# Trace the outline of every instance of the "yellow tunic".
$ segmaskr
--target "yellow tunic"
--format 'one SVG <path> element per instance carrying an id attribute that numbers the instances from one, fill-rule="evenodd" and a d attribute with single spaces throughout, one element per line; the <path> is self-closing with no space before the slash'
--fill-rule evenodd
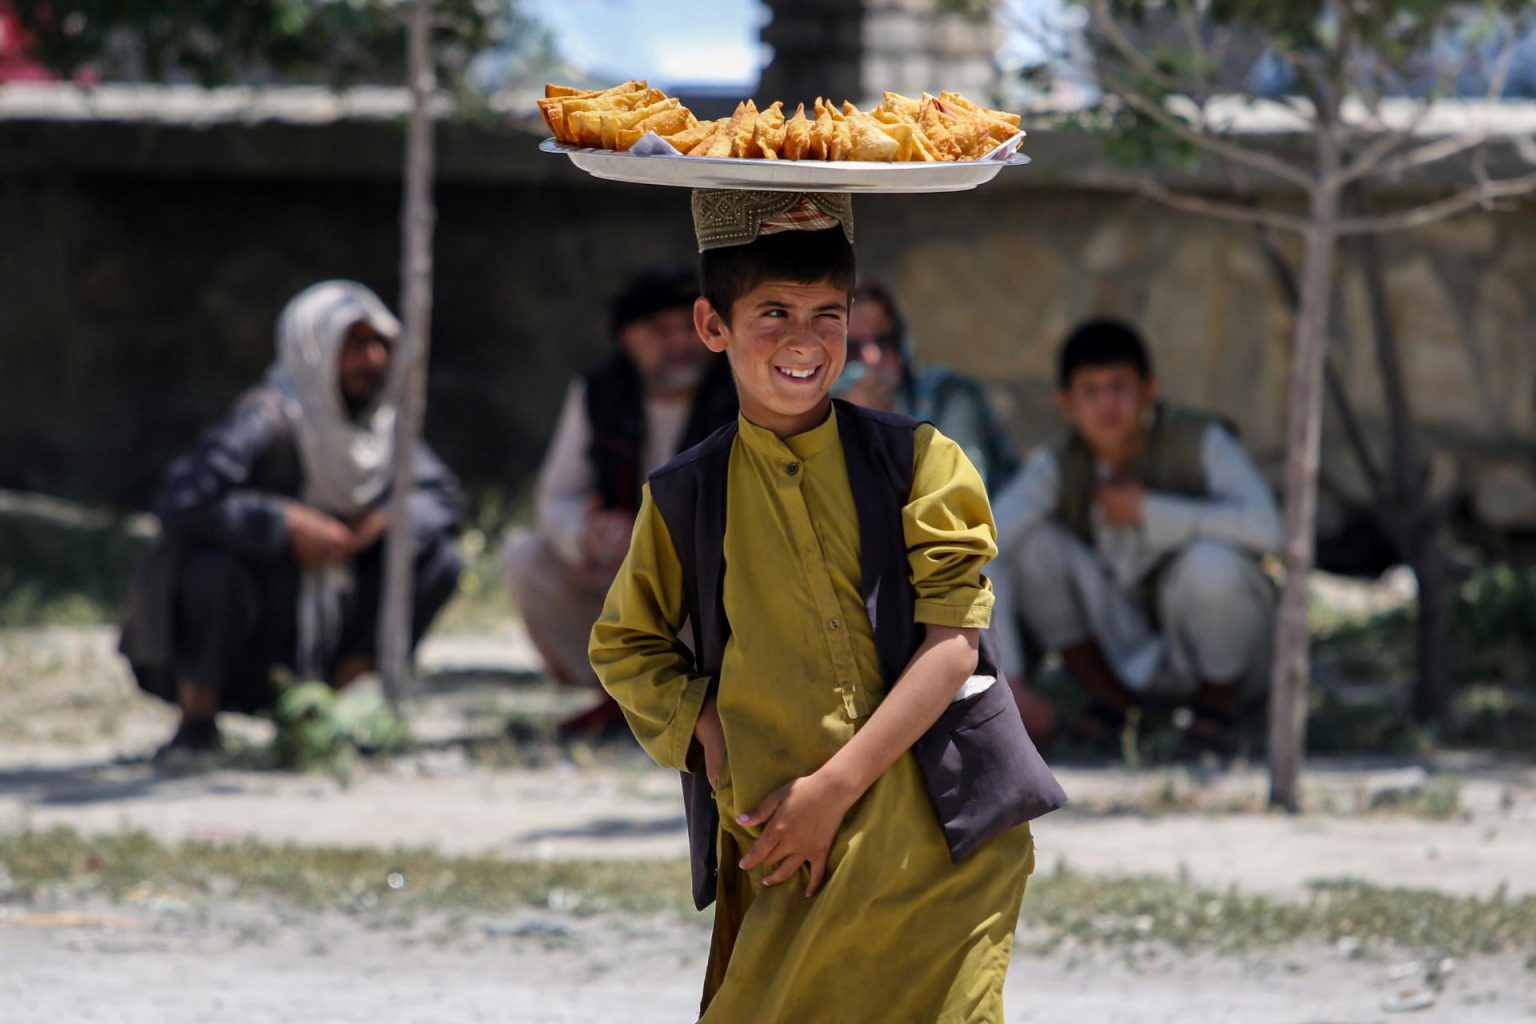
<path id="1" fill-rule="evenodd" d="M 777 787 L 817 770 L 864 723 L 885 695 L 874 640 L 860 592 L 859 531 L 835 414 L 817 428 L 785 440 L 742 419 L 729 460 L 723 601 L 733 631 L 724 653 L 717 702 L 727 744 L 719 787 L 721 881 L 703 1021 L 723 1024 L 826 1021 L 935 1022 L 1003 1022 L 1002 987 L 1023 889 L 1035 857 L 1027 825 L 1006 832 L 954 866 L 911 753 L 904 754 L 849 811 L 831 851 L 828 878 L 819 894 L 806 898 L 807 869 L 789 883 L 764 889 L 762 867 L 747 875 L 734 867 L 757 833 L 734 821 Z M 684 769 L 708 680 L 695 675 L 678 641 L 685 617 L 682 572 L 670 535 L 646 491 L 629 552 L 592 634 L 591 660 L 606 689 L 621 703 L 641 744 L 662 765 Z M 992 595 L 981 569 L 995 553 L 994 528 L 983 484 L 959 447 L 927 424 L 916 430 L 913 491 L 902 513 L 918 623 L 983 628 L 991 616 Z"/>

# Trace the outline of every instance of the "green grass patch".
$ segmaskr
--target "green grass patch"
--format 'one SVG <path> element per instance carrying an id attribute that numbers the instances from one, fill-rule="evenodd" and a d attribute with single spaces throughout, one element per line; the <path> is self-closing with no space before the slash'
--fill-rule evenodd
<path id="1" fill-rule="evenodd" d="M 468 910 L 492 913 L 533 906 L 578 912 L 680 910 L 689 905 L 687 867 L 683 862 L 641 863 L 555 861 L 529 862 L 480 857 L 453 857 L 427 850 L 314 847 L 246 841 L 219 844 L 202 842 L 164 843 L 142 832 L 90 838 L 67 828 L 0 835 L 0 869 L 11 898 L 34 902 L 56 902 L 85 897 L 120 898 L 143 887 L 173 891 L 179 895 L 273 901 L 316 910 L 358 910 L 387 906 L 394 910 Z"/>
<path id="2" fill-rule="evenodd" d="M 65 829 L 0 835 L 0 891 L 13 901 L 55 905 L 86 897 L 120 898 L 147 889 L 191 897 L 272 901 L 313 910 L 412 912 L 417 910 L 498 913 L 533 907 L 579 914 L 610 912 L 690 912 L 687 865 L 680 861 L 616 862 L 522 862 L 475 856 L 455 857 L 427 851 L 299 847 L 256 842 L 164 844 L 141 832 L 93 838 Z M 1343 942 L 1363 954 L 1374 948 L 1425 951 L 1458 957 L 1536 947 L 1536 897 L 1496 894 L 1486 899 L 1380 887 L 1350 880 L 1319 884 L 1297 901 L 1203 888 L 1186 880 L 1151 877 L 1091 878 L 1063 869 L 1031 879 L 1021 919 L 1021 940 L 1029 948 L 1047 952 L 1066 944 L 1111 948 L 1163 945 L 1186 951 L 1233 953 L 1302 941 Z"/>
<path id="3" fill-rule="evenodd" d="M 1453 744 L 1526 752 L 1536 731 L 1536 629 L 1532 629 L 1532 608 L 1536 608 L 1536 563 L 1497 563 L 1480 567 L 1455 591 L 1449 625 L 1452 680 L 1457 692 L 1457 730 L 1443 740 Z M 1434 744 L 1436 738 L 1413 725 L 1407 712 L 1415 676 L 1416 605 L 1357 619 L 1313 615 L 1314 686 L 1310 695 L 1309 750 L 1322 753 L 1359 751 L 1414 753 Z"/>
<path id="4" fill-rule="evenodd" d="M 1536 630 L 1531 629 L 1531 609 L 1536 606 L 1536 564 L 1497 563 L 1479 567 L 1455 592 L 1450 611 L 1451 668 L 1454 680 L 1461 686 L 1498 684 L 1536 691 Z M 1404 683 L 1411 681 L 1415 666 L 1416 605 L 1410 605 L 1361 619 L 1314 618 L 1315 652 L 1332 669 L 1349 676 L 1382 676 Z"/>
<path id="5" fill-rule="evenodd" d="M 1235 891 L 1212 891 L 1181 880 L 1133 877 L 1106 879 L 1063 871 L 1031 880 L 1021 921 L 1033 946 L 1047 952 L 1070 940 L 1086 946 L 1125 947 L 1157 942 L 1184 951 L 1231 953 L 1304 941 L 1345 942 L 1363 954 L 1374 948 L 1427 951 L 1456 956 L 1529 948 L 1536 943 L 1536 897 L 1509 898 L 1501 894 L 1485 899 L 1414 890 L 1382 888 L 1350 879 L 1313 886 L 1305 898 L 1291 902 Z"/>

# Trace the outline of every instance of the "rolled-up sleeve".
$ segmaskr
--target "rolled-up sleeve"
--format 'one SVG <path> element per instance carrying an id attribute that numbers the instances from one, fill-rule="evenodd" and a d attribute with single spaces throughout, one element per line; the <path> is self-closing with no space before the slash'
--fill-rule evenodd
<path id="1" fill-rule="evenodd" d="M 983 481 L 959 445 L 925 423 L 916 430 L 912 489 L 902 514 L 911 580 L 915 596 L 914 618 L 919 623 L 960 628 L 985 628 L 990 622 L 994 596 L 983 569 L 997 553 L 995 526 Z"/>
<path id="2" fill-rule="evenodd" d="M 637 517 L 628 553 L 608 593 L 603 610 L 592 631 L 589 650 L 592 666 L 604 688 L 621 707 L 638 741 L 652 758 L 664 766 L 687 771 L 694 730 L 709 687 L 709 677 L 694 672 L 693 657 L 679 638 L 687 615 L 682 568 L 665 522 L 652 502 L 647 485 Z"/>

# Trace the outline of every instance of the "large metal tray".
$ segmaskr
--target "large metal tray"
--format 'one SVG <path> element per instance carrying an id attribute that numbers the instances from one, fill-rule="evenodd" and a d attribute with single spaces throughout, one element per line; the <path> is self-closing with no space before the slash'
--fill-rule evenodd
<path id="1" fill-rule="evenodd" d="M 809 161 L 690 157 L 656 151 L 637 153 L 571 146 L 550 138 L 541 143 L 541 151 L 566 155 L 579 168 L 596 177 L 610 180 L 675 187 L 796 191 L 836 191 L 856 193 L 924 193 L 969 190 L 994 178 L 1004 167 L 1029 163 L 1029 158 L 1017 150 L 1018 139 L 1002 145 L 987 159 L 965 162 L 917 162 Z"/>

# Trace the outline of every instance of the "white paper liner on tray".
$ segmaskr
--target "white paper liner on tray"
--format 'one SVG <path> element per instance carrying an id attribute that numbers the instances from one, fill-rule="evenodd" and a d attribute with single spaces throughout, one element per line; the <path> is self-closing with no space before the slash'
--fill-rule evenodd
<path id="1" fill-rule="evenodd" d="M 685 155 L 653 131 L 649 131 L 636 142 L 628 151 L 632 155 L 646 157 L 685 157 Z M 1017 152 L 1026 134 L 1022 130 L 1000 144 L 973 163 L 991 160 L 1007 160 Z"/>
<path id="2" fill-rule="evenodd" d="M 650 132 L 627 152 L 575 146 L 548 139 L 539 146 L 543 151 L 565 155 L 580 169 L 598 178 L 632 183 L 694 188 L 800 191 L 834 191 L 856 193 L 930 193 L 972 189 L 996 176 L 1003 167 L 1030 162 L 1019 149 L 1023 136 L 1021 132 L 976 161 L 907 161 L 897 162 L 745 159 L 686 156 Z"/>

